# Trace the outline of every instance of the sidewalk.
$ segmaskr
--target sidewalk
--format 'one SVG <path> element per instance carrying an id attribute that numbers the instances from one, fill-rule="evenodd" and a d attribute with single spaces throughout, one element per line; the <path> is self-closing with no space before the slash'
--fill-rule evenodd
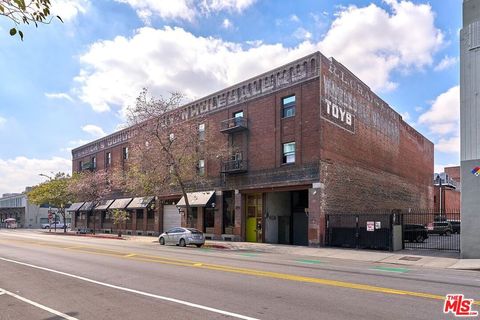
<path id="1" fill-rule="evenodd" d="M 314 258 L 329 258 L 370 262 L 387 263 L 401 265 L 407 265 L 423 267 L 450 269 L 476 270 L 480 271 L 480 259 L 459 259 L 459 253 L 455 252 L 426 250 L 403 250 L 395 252 L 367 250 L 336 248 L 330 248 L 326 247 L 320 248 L 286 245 L 261 243 L 239 242 L 218 241 L 206 240 L 205 247 L 210 248 L 239 251 L 258 252 L 295 255 Z M 157 242 L 156 238 L 136 236 L 125 236 L 132 241 L 136 241 Z"/>
<path id="2" fill-rule="evenodd" d="M 459 253 L 455 252 L 426 250 L 403 250 L 395 252 L 325 247 L 319 248 L 287 245 L 258 243 L 219 241 L 207 240 L 205 244 L 206 248 L 225 250 L 253 252 L 258 252 L 295 255 L 312 258 L 329 258 L 369 262 L 386 263 L 400 265 L 408 265 L 422 267 L 449 269 L 476 270 L 480 271 L 480 259 L 459 259 Z M 79 236 L 105 238 L 152 243 L 158 243 L 157 237 L 124 235 L 119 239 L 116 234 L 99 234 L 93 235 L 89 234 L 78 235 Z M 76 235 L 74 232 L 67 232 L 67 235 Z"/>

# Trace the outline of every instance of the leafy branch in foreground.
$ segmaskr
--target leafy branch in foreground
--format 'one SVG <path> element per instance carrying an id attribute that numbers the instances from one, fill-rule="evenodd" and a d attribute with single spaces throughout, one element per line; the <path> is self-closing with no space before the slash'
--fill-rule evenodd
<path id="1" fill-rule="evenodd" d="M 53 18 L 51 14 L 51 5 L 50 0 L 0 0 L 0 15 L 10 19 L 16 26 L 8 30 L 11 36 L 19 35 L 23 42 L 24 33 L 17 28 L 21 24 L 28 24 L 26 25 L 34 24 L 36 28 L 40 24 L 49 24 Z M 64 23 L 60 16 L 56 16 L 62 23 Z"/>

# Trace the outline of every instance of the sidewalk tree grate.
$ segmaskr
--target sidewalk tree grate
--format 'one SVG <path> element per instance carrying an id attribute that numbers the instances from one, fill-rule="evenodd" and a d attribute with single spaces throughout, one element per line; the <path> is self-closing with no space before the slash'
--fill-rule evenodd
<path id="1" fill-rule="evenodd" d="M 400 260 L 413 261 L 417 261 L 421 260 L 421 257 L 407 256 L 405 256 L 399 259 Z"/>

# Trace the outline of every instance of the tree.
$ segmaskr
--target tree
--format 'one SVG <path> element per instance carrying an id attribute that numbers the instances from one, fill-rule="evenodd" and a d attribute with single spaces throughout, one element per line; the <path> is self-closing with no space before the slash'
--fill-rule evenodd
<path id="1" fill-rule="evenodd" d="M 92 202 L 95 206 L 100 200 L 104 199 L 111 194 L 112 190 L 111 176 L 110 173 L 104 170 L 100 170 L 96 171 L 83 171 L 79 173 L 74 173 L 68 186 L 69 190 L 74 196 L 77 201 L 85 201 Z M 96 219 L 94 214 L 94 233 L 96 228 L 95 223 Z"/>
<path id="2" fill-rule="evenodd" d="M 127 211 L 126 210 L 114 209 L 112 213 L 113 217 L 114 223 L 117 227 L 118 233 L 118 237 L 121 237 L 122 235 L 121 227 L 120 226 L 124 225 L 129 219 L 129 215 Z"/>
<path id="3" fill-rule="evenodd" d="M 66 205 L 74 201 L 75 197 L 73 193 L 70 192 L 69 185 L 72 178 L 67 174 L 59 172 L 52 177 L 41 174 L 49 179 L 48 180 L 34 187 L 27 195 L 30 202 L 36 205 L 48 204 L 57 208 L 63 219 L 64 227 L 64 232 L 66 232 L 66 220 L 65 209 Z"/>
<path id="4" fill-rule="evenodd" d="M 51 5 L 50 0 L 0 0 L 0 16 L 4 16 L 10 19 L 14 23 L 15 27 L 11 28 L 9 32 L 11 36 L 19 35 L 22 41 L 24 35 L 22 31 L 17 28 L 21 24 L 34 24 L 37 28 L 39 24 L 49 24 L 53 18 L 51 15 Z M 60 16 L 55 16 L 62 22 L 63 22 Z"/>
<path id="5" fill-rule="evenodd" d="M 145 88 L 136 100 L 136 105 L 129 110 L 128 121 L 134 130 L 134 134 L 129 145 L 132 149 L 123 176 L 124 189 L 138 195 L 160 195 L 166 193 L 181 193 L 185 200 L 187 215 L 191 210 L 187 193 L 188 191 L 204 187 L 211 182 L 205 174 L 205 164 L 209 161 L 219 162 L 219 157 L 226 152 L 226 142 L 213 140 L 207 130 L 198 130 L 201 128 L 205 129 L 206 121 L 205 117 L 198 116 L 186 121 L 182 120 L 181 113 L 178 108 L 184 97 L 179 93 L 173 93 L 167 98 L 147 98 L 148 92 Z"/>

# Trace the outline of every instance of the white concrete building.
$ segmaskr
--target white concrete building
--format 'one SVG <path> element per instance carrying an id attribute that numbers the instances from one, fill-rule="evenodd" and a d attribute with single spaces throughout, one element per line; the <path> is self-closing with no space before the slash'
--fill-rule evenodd
<path id="1" fill-rule="evenodd" d="M 0 225 L 4 228 L 4 220 L 8 218 L 15 218 L 17 223 L 17 228 L 41 228 L 41 224 L 48 223 L 48 214 L 50 209 L 55 214 L 58 210 L 55 208 L 49 208 L 48 204 L 40 206 L 29 203 L 26 193 L 10 193 L 8 194 L 3 194 L 0 198 Z M 57 220 L 63 219 L 58 213 L 57 215 Z M 70 222 L 70 218 L 67 214 L 67 222 Z"/>

